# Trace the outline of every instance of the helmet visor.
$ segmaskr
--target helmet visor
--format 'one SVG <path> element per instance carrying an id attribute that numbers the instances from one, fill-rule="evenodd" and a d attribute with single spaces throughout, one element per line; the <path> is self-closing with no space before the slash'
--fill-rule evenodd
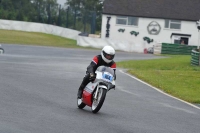
<path id="1" fill-rule="evenodd" d="M 108 54 L 103 51 L 103 54 L 105 58 L 109 60 L 113 60 L 115 55 Z"/>

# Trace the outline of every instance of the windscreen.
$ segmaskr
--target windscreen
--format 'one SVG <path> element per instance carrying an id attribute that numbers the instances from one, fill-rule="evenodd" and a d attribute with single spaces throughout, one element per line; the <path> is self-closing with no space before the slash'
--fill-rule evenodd
<path id="1" fill-rule="evenodd" d="M 114 75 L 114 70 L 112 68 L 104 66 L 99 66 L 97 69 L 97 71 L 104 72 L 108 72 L 113 75 Z"/>

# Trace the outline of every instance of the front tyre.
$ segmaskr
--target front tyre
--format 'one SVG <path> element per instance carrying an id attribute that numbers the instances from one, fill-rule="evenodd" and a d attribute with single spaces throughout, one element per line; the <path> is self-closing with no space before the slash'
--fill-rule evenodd
<path id="1" fill-rule="evenodd" d="M 93 113 L 97 113 L 101 108 L 104 102 L 106 95 L 107 90 L 103 89 L 104 88 L 99 88 L 97 96 L 97 99 L 94 99 L 94 95 L 93 96 L 93 100 L 91 109 Z M 95 94 L 97 92 L 93 93 Z"/>
<path id="2" fill-rule="evenodd" d="M 87 105 L 83 103 L 82 98 L 81 99 L 77 98 L 77 105 L 79 109 L 82 109 Z"/>

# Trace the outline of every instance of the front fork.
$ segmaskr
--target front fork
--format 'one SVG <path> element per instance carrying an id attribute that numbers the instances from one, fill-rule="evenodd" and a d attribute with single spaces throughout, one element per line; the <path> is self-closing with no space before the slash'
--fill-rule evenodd
<path id="1" fill-rule="evenodd" d="M 98 83 L 94 96 L 94 100 L 98 100 L 98 96 L 99 88 L 106 89 L 107 90 L 109 89 L 105 86 L 103 85 L 99 85 Z"/>
<path id="2" fill-rule="evenodd" d="M 94 100 L 97 100 L 97 97 L 99 89 L 99 85 L 97 85 L 97 88 L 95 92 Z"/>

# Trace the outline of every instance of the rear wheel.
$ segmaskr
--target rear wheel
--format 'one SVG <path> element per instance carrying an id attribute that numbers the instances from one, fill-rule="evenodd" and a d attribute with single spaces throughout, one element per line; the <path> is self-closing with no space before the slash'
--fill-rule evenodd
<path id="1" fill-rule="evenodd" d="M 81 99 L 77 98 L 77 104 L 78 108 L 82 109 L 87 105 L 83 103 L 82 98 Z"/>
<path id="2" fill-rule="evenodd" d="M 101 108 L 104 102 L 106 95 L 107 90 L 103 89 L 104 88 L 99 88 L 97 95 L 97 99 L 94 99 L 94 96 L 96 92 L 94 92 L 93 96 L 93 100 L 92 107 L 91 108 L 93 113 L 97 113 Z"/>

